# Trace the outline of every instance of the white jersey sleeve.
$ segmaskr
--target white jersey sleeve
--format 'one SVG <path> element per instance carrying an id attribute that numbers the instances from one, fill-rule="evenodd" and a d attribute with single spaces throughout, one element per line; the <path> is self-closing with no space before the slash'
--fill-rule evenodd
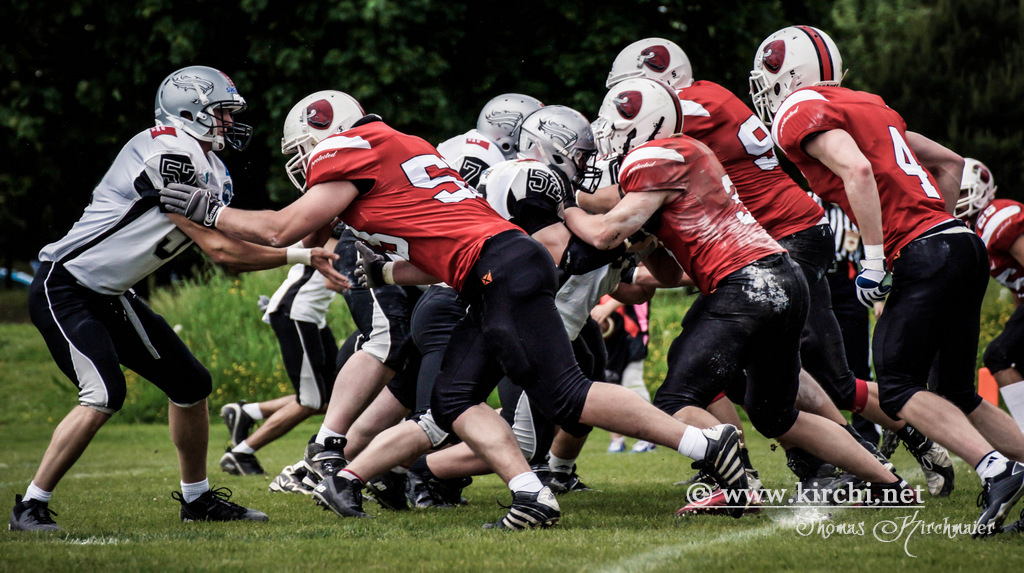
<path id="1" fill-rule="evenodd" d="M 61 264 L 83 285 L 101 294 L 120 295 L 193 243 L 160 209 L 159 189 L 171 182 L 185 183 L 216 190 L 223 201 L 229 202 L 233 192 L 231 178 L 224 164 L 212 152 L 205 155 L 196 140 L 172 127 L 162 126 L 142 131 L 126 144 L 93 192 L 90 204 L 66 236 L 42 249 L 38 259 Z"/>
<path id="2" fill-rule="evenodd" d="M 471 187 L 476 188 L 481 176 L 485 170 L 505 160 L 504 156 L 497 145 L 474 128 L 464 134 L 452 138 L 440 144 L 437 148 L 439 153 L 451 167 L 458 171 L 463 178 Z"/>

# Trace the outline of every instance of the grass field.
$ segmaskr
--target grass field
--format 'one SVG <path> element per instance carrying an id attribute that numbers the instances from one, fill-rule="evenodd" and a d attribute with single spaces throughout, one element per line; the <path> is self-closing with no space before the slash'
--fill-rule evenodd
<path id="1" fill-rule="evenodd" d="M 258 454 L 271 476 L 236 478 L 220 472 L 217 465 L 228 432 L 214 415 L 209 457 L 211 483 L 233 489 L 234 500 L 269 513 L 270 523 L 182 524 L 170 493 L 178 488 L 176 457 L 164 424 L 110 423 L 60 485 L 51 501 L 63 532 L 40 534 L 0 532 L 0 571 L 303 571 L 328 569 L 386 571 L 423 570 L 458 571 L 818 571 L 1013 570 L 1024 565 L 1024 537 L 1004 535 L 984 540 L 924 532 L 923 526 L 972 524 L 979 514 L 974 501 L 981 487 L 973 471 L 957 459 L 957 488 L 949 499 L 925 499 L 924 509 L 835 509 L 830 520 L 807 524 L 808 511 L 789 508 L 771 509 L 739 520 L 712 516 L 677 518 L 673 512 L 684 503 L 685 489 L 672 484 L 691 475 L 688 460 L 662 447 L 648 454 L 605 454 L 608 434 L 596 429 L 579 463 L 584 482 L 600 491 L 575 493 L 560 497 L 563 521 L 553 530 L 509 533 L 481 530 L 480 525 L 505 513 L 495 501 L 509 502 L 505 486 L 492 476 L 478 478 L 465 493 L 472 503 L 460 509 L 394 513 L 366 504 L 374 520 L 341 519 L 320 509 L 303 496 L 267 492 L 272 474 L 299 458 L 306 439 L 320 423 L 312 420 Z M 55 424 L 75 402 L 74 390 L 52 363 L 39 335 L 29 324 L 0 324 L 0 393 L 6 397 L 0 415 L 0 497 L 10 508 L 15 494 L 24 493 Z M 793 488 L 782 450 L 772 451 L 768 440 L 749 432 L 751 455 L 768 488 Z M 924 485 L 924 479 L 911 456 L 901 449 L 892 460 L 911 485 Z M 655 309 L 678 315 L 671 298 L 655 301 Z M 897 529 L 885 535 L 881 531 L 888 523 Z"/>

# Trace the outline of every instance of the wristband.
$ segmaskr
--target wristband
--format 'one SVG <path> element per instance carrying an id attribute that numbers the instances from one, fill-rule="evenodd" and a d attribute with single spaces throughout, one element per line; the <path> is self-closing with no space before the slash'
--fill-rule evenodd
<path id="1" fill-rule="evenodd" d="M 393 276 L 393 272 L 394 262 L 388 262 L 383 265 L 381 270 L 383 281 L 387 284 L 391 285 L 395 284 Z"/>
<path id="2" fill-rule="evenodd" d="M 311 249 L 301 248 L 286 248 L 286 262 L 289 264 L 293 264 L 300 263 L 307 266 L 311 265 Z"/>
<path id="3" fill-rule="evenodd" d="M 220 215 L 222 214 L 226 205 L 223 205 L 219 208 L 218 208 L 214 216 L 211 228 L 217 228 L 217 224 L 219 220 Z"/>
<path id="4" fill-rule="evenodd" d="M 864 244 L 865 255 L 865 259 L 885 259 L 884 249 L 883 245 L 872 245 Z"/>

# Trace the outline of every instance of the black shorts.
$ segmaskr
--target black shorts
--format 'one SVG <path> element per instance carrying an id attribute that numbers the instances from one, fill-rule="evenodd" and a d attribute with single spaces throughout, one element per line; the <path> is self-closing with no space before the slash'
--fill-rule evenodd
<path id="1" fill-rule="evenodd" d="M 360 334 L 356 349 L 366 352 L 396 372 L 404 369 L 412 351 L 409 325 L 412 308 L 422 292 L 418 288 L 391 285 L 372 289 L 354 287 L 345 292 L 343 296 Z M 357 284 L 354 274 L 357 257 L 355 246 L 357 238 L 346 228 L 334 249 L 340 257 L 335 266 L 340 273 L 348 277 L 352 285 Z"/>
<path id="2" fill-rule="evenodd" d="M 99 294 L 83 286 L 59 264 L 44 262 L 38 270 L 29 291 L 29 306 L 31 319 L 42 335 L 57 365 L 79 389 L 79 403 L 111 414 L 122 408 L 126 395 L 126 381 L 120 366 L 124 365 L 161 389 L 173 404 L 191 406 L 205 399 L 212 390 L 211 374 L 198 361 L 164 319 L 155 313 L 131 290 L 119 296 Z"/>
<path id="3" fill-rule="evenodd" d="M 729 275 L 720 281 L 713 293 L 701 297 L 684 317 L 682 331 L 669 348 L 667 377 L 656 393 L 654 404 L 671 416 L 688 405 L 705 409 L 719 393 L 728 390 L 732 396 L 740 397 L 755 428 L 770 439 L 790 430 L 797 417 L 795 402 L 798 388 L 800 335 L 806 319 L 808 295 L 806 283 L 800 269 L 785 253 L 767 256 Z"/>
<path id="4" fill-rule="evenodd" d="M 275 332 L 281 349 L 283 364 L 295 390 L 298 404 L 318 411 L 329 402 L 336 375 L 337 344 L 328 325 L 321 329 L 315 323 L 293 320 L 285 313 L 275 312 L 270 314 L 270 322 Z"/>
<path id="5" fill-rule="evenodd" d="M 1005 325 L 1001 333 L 989 343 L 985 351 L 983 360 L 985 367 L 994 373 L 1013 367 L 1019 370 L 1024 363 L 1024 304 L 1015 310 Z"/>
<path id="6" fill-rule="evenodd" d="M 822 387 L 839 409 L 849 410 L 854 406 L 856 391 L 856 378 L 848 363 L 841 328 L 833 309 L 829 283 L 824 278 L 833 261 L 835 250 L 833 232 L 829 224 L 821 224 L 779 239 L 779 244 L 786 249 L 803 273 L 809 289 L 808 316 L 801 337 L 801 355 L 802 366 Z"/>
<path id="7" fill-rule="evenodd" d="M 897 419 L 900 411 L 913 394 L 927 389 L 930 370 L 935 363 L 935 392 L 951 401 L 967 415 L 981 403 L 974 384 L 980 326 L 981 304 L 989 281 L 987 252 L 980 238 L 957 222 L 950 222 L 942 227 L 958 232 L 927 233 L 900 250 L 893 266 L 892 287 L 885 304 L 885 309 L 875 327 L 872 345 L 881 407 L 886 414 Z"/>
<path id="8" fill-rule="evenodd" d="M 534 405 L 562 427 L 574 432 L 585 431 L 578 423 L 591 383 L 583 374 L 575 360 L 563 323 L 554 302 L 557 285 L 554 262 L 545 248 L 520 231 L 507 231 L 488 239 L 460 294 L 469 304 L 469 312 L 453 329 L 432 397 L 432 411 L 439 425 L 448 432 L 453 421 L 467 409 L 485 401 L 504 374 L 526 391 Z"/>

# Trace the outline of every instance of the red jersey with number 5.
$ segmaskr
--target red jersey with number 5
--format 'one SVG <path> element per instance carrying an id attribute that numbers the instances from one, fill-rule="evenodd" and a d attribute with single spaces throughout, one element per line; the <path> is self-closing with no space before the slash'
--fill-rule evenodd
<path id="1" fill-rule="evenodd" d="M 401 133 L 378 120 L 362 124 L 324 140 L 312 151 L 307 169 L 308 186 L 329 181 L 346 180 L 355 183 L 361 193 L 340 216 L 358 237 L 401 257 L 459 290 L 475 263 L 486 240 L 490 237 L 507 230 L 521 230 L 498 215 L 483 198 L 465 184 L 463 180 L 438 154 L 435 148 L 423 139 Z"/>
<path id="2" fill-rule="evenodd" d="M 751 110 L 736 96 L 718 84 L 706 81 L 698 81 L 678 91 L 684 116 L 683 133 L 702 142 L 712 150 L 733 183 L 744 205 L 757 221 L 773 238 L 778 239 L 825 222 L 823 209 L 783 171 L 775 154 L 770 132 Z"/>
<path id="3" fill-rule="evenodd" d="M 625 193 L 675 190 L 684 192 L 659 209 L 660 223 L 656 234 L 703 293 L 707 294 L 713 291 L 720 280 L 729 274 L 769 255 L 784 251 L 758 223 L 741 202 L 728 176 L 709 148 L 695 139 L 681 135 L 647 143 L 630 151 L 623 159 L 619 174 L 620 189 Z"/>
<path id="4" fill-rule="evenodd" d="M 1010 248 L 1024 233 L 1024 204 L 1008 199 L 995 199 L 978 217 L 976 223 L 976 231 L 985 244 L 989 255 L 991 276 L 1012 291 L 1016 296 L 1024 298 L 1024 268 L 1010 252 Z"/>
<path id="5" fill-rule="evenodd" d="M 803 152 L 804 141 L 816 133 L 838 129 L 848 132 L 872 166 L 880 200 L 885 253 L 890 266 L 901 248 L 932 227 L 954 218 L 945 209 L 945 204 L 935 180 L 922 166 L 906 141 L 904 119 L 878 96 L 839 87 L 811 87 L 797 90 L 785 100 L 776 115 L 772 130 L 775 141 L 806 177 L 813 191 L 824 200 L 840 205 L 845 213 L 857 224 L 841 179 L 822 163 Z"/>

